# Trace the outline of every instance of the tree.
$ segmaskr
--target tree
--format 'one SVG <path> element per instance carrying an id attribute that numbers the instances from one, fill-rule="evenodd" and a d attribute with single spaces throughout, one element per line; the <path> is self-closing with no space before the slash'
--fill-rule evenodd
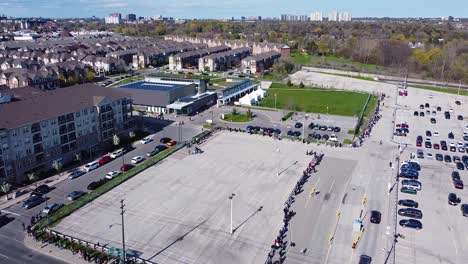
<path id="1" fill-rule="evenodd" d="M 62 170 L 63 164 L 61 161 L 55 161 L 52 163 L 52 167 L 58 172 L 60 172 L 61 168 Z"/>
<path id="2" fill-rule="evenodd" d="M 253 116 L 253 114 L 250 108 L 248 108 L 246 114 L 248 118 L 249 116 L 250 120 Z"/>
<path id="3" fill-rule="evenodd" d="M 318 45 L 317 50 L 320 55 L 326 55 L 328 54 L 330 50 L 328 45 L 329 44 L 321 41 L 320 41 Z"/>
<path id="4" fill-rule="evenodd" d="M 136 136 L 135 132 L 131 131 L 130 133 L 129 131 L 129 136 L 133 141 L 133 138 L 137 137 Z"/>
<path id="5" fill-rule="evenodd" d="M 37 181 L 38 178 L 36 172 L 32 172 L 28 174 L 27 175 L 27 176 L 30 182 L 33 183 L 31 182 L 35 182 Z M 37 187 L 37 183 L 36 183 L 36 187 Z"/>
<path id="6" fill-rule="evenodd" d="M 287 85 L 288 87 L 292 87 L 293 85 L 290 79 L 288 79 Z"/>
<path id="7" fill-rule="evenodd" d="M 300 88 L 304 88 L 305 87 L 302 81 L 301 81 L 299 85 Z"/>
<path id="8" fill-rule="evenodd" d="M 120 143 L 120 139 L 118 135 L 114 134 L 113 137 L 113 144 L 114 146 L 118 146 Z"/>
<path id="9" fill-rule="evenodd" d="M 86 74 L 86 80 L 89 82 L 93 81 L 95 77 L 95 75 L 93 71 L 88 69 L 85 70 Z"/>
<path id="10" fill-rule="evenodd" d="M 236 108 L 232 108 L 231 114 L 233 115 L 237 115 L 237 109 Z"/>
<path id="11" fill-rule="evenodd" d="M 8 183 L 8 182 L 4 182 L 0 185 L 0 189 L 6 194 L 6 199 L 9 200 L 9 193 L 11 189 L 11 184 Z"/>

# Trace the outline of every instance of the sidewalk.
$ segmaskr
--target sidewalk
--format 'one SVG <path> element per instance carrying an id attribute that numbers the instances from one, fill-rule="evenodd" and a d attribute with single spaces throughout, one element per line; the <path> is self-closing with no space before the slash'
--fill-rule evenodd
<path id="1" fill-rule="evenodd" d="M 1 196 L 0 199 L 0 210 L 3 210 L 7 208 L 16 204 L 20 203 L 29 197 L 28 193 L 29 193 L 37 187 L 35 186 L 43 185 L 41 184 L 46 184 L 50 187 L 52 187 L 68 178 L 68 174 L 63 172 L 61 173 L 53 176 L 39 181 L 30 185 L 20 188 L 14 191 L 15 192 L 20 193 L 20 196 L 15 197 L 17 198 L 12 198 L 14 193 L 10 193 L 8 196 L 11 198 L 8 200 L 6 200 L 6 195 Z"/>
<path id="2" fill-rule="evenodd" d="M 91 263 L 80 258 L 79 254 L 73 255 L 71 251 L 69 250 L 60 249 L 54 245 L 46 244 L 41 245 L 41 242 L 37 242 L 33 239 L 25 236 L 24 241 L 24 245 L 28 248 L 39 253 L 50 256 L 57 259 L 66 262 L 64 263 L 85 264 Z"/>

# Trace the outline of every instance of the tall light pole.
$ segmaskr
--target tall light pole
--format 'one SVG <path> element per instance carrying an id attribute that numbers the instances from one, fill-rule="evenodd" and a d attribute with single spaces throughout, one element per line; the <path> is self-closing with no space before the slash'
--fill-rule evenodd
<path id="1" fill-rule="evenodd" d="M 228 198 L 230 201 L 230 233 L 232 236 L 233 232 L 233 199 L 235 195 L 233 192 Z"/>
<path id="2" fill-rule="evenodd" d="M 125 264 L 126 262 L 126 257 L 125 240 L 124 221 L 124 215 L 125 211 L 124 209 L 125 205 L 124 204 L 124 200 L 122 199 L 120 200 L 121 206 L 120 205 L 121 213 L 121 217 L 122 235 L 122 263 Z"/>

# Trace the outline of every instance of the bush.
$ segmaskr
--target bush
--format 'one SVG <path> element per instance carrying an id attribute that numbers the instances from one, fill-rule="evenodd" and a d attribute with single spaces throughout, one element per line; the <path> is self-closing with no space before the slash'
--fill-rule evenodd
<path id="1" fill-rule="evenodd" d="M 288 87 L 292 87 L 293 85 L 290 79 L 288 79 L 287 85 Z"/>
<path id="2" fill-rule="evenodd" d="M 300 88 L 304 88 L 305 87 L 302 81 L 301 81 L 299 85 Z"/>
<path id="3" fill-rule="evenodd" d="M 285 121 L 289 119 L 294 113 L 295 112 L 288 112 L 284 117 L 283 115 L 282 121 Z"/>
<path id="4" fill-rule="evenodd" d="M 347 138 L 346 137 L 343 141 L 343 144 L 348 144 L 348 145 L 352 144 L 352 140 Z"/>

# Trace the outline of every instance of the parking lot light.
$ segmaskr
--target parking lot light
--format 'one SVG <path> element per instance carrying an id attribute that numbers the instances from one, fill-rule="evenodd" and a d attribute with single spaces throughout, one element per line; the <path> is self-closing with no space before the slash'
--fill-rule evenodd
<path id="1" fill-rule="evenodd" d="M 235 195 L 233 192 L 228 198 L 230 201 L 230 233 L 232 236 L 233 232 L 233 199 Z"/>

